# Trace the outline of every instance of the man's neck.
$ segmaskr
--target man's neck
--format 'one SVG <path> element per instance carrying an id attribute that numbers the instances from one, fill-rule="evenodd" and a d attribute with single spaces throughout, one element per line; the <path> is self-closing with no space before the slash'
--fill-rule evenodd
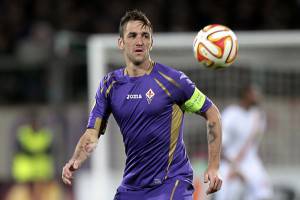
<path id="1" fill-rule="evenodd" d="M 244 100 L 245 101 L 241 100 L 240 102 L 240 106 L 246 110 L 248 110 L 252 107 L 251 106 L 248 102 Z"/>
<path id="2" fill-rule="evenodd" d="M 132 63 L 128 64 L 125 69 L 125 74 L 127 74 L 129 76 L 135 77 L 140 76 L 144 76 L 142 75 L 149 74 L 151 71 L 153 66 L 153 62 L 154 61 L 148 60 L 143 63 L 139 65 L 135 65 Z"/>

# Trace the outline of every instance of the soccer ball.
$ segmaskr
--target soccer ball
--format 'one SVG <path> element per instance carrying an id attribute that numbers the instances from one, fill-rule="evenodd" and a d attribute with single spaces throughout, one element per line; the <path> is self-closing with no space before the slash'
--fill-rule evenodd
<path id="1" fill-rule="evenodd" d="M 237 56 L 238 49 L 238 45 L 237 38 L 235 34 L 232 30 L 225 26 L 217 24 L 212 24 L 214 25 L 209 25 L 200 30 L 195 38 L 193 43 L 193 47 L 194 55 L 198 62 L 202 63 L 205 67 L 210 68 L 224 68 L 229 66 L 233 63 Z"/>

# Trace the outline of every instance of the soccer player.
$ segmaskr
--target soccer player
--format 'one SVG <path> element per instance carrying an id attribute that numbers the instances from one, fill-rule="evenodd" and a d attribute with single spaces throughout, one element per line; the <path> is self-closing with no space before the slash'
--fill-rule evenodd
<path id="1" fill-rule="evenodd" d="M 165 65 L 152 61 L 150 55 L 153 43 L 153 32 L 151 23 L 142 12 L 135 10 L 125 13 L 120 22 L 120 36 L 118 40 L 118 47 L 122 50 L 126 66 L 107 74 L 102 80 L 96 94 L 95 105 L 91 111 L 86 131 L 79 140 L 72 158 L 63 168 L 62 177 L 64 183 L 71 184 L 74 171 L 78 169 L 97 145 L 100 135 L 104 134 L 106 124 L 110 114 L 112 113 L 120 128 L 125 146 L 125 152 L 127 157 L 123 180 L 116 193 L 115 200 L 146 200 L 150 199 L 161 200 L 192 200 L 193 188 L 192 182 L 193 172 L 183 141 L 183 120 L 184 112 L 192 112 L 200 115 L 207 119 L 209 159 L 204 181 L 209 183 L 207 194 L 213 193 L 221 189 L 222 181 L 218 174 L 221 143 L 221 130 L 220 113 L 212 101 L 199 91 L 193 82 L 183 73 Z"/>
<path id="2" fill-rule="evenodd" d="M 248 84 L 241 88 L 239 104 L 227 106 L 222 114 L 223 136 L 223 146 L 224 150 L 222 154 L 222 161 L 220 171 L 224 181 L 224 183 L 221 191 L 216 194 L 217 200 L 228 200 L 241 199 L 237 197 L 242 195 L 244 200 L 260 200 L 271 199 L 272 195 L 272 189 L 269 182 L 267 174 L 257 153 L 259 142 L 259 140 L 264 132 L 266 125 L 265 116 L 261 109 L 257 106 L 260 100 L 260 94 L 258 89 L 254 85 Z"/>

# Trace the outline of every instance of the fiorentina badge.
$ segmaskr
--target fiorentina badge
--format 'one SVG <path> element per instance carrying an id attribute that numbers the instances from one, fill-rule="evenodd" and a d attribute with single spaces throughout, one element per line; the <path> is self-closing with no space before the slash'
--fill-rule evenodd
<path id="1" fill-rule="evenodd" d="M 148 104 L 150 104 L 155 94 L 151 88 L 150 88 L 146 94 L 146 96 Z"/>

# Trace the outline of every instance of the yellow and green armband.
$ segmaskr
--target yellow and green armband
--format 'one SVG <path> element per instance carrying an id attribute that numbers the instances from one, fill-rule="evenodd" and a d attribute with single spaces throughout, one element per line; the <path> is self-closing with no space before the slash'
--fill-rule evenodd
<path id="1" fill-rule="evenodd" d="M 199 89 L 195 87 L 194 93 L 193 94 L 190 99 L 185 102 L 181 107 L 181 109 L 187 112 L 189 112 L 193 113 L 199 111 L 201 109 L 205 102 L 206 97 Z"/>

